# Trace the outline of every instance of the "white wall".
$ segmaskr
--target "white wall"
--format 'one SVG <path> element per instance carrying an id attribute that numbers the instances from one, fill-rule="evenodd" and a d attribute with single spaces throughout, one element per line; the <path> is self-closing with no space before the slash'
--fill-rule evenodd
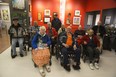
<path id="1" fill-rule="evenodd" d="M 2 18 L 3 23 L 6 25 L 7 25 L 7 28 L 8 30 L 11 24 L 10 12 L 9 5 L 0 5 L 0 9 Z M 8 10 L 9 21 L 8 19 L 8 21 L 4 21 L 3 19 L 3 15 L 2 10 Z"/>

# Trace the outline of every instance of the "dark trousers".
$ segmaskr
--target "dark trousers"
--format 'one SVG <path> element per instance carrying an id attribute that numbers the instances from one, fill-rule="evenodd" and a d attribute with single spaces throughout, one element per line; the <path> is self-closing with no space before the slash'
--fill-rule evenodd
<path id="1" fill-rule="evenodd" d="M 80 64 L 80 53 L 81 55 L 80 49 L 73 50 L 73 47 L 65 48 L 64 46 L 61 50 L 63 57 L 64 58 L 63 61 L 64 66 L 68 64 L 69 64 L 69 62 L 68 57 L 69 59 L 68 55 L 72 53 L 74 54 L 74 61 L 78 64 Z"/>
<path id="2" fill-rule="evenodd" d="M 94 59 L 98 59 L 99 61 L 99 57 L 100 53 L 98 49 L 90 47 L 91 46 L 87 46 L 87 51 L 89 58 L 89 59 L 91 63 Z"/>

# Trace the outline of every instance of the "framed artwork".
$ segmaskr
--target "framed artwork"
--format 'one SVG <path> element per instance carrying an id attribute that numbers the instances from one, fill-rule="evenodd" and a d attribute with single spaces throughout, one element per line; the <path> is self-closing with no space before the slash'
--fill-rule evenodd
<path id="1" fill-rule="evenodd" d="M 15 9 L 21 9 L 21 10 L 25 9 L 25 0 L 12 0 L 12 7 Z"/>
<path id="2" fill-rule="evenodd" d="M 111 16 L 106 16 L 105 19 L 105 24 L 110 24 L 111 20 Z"/>
<path id="3" fill-rule="evenodd" d="M 5 21 L 9 21 L 9 13 L 8 9 L 3 9 L 2 12 L 2 19 Z"/>
<path id="4" fill-rule="evenodd" d="M 51 18 L 49 17 L 44 17 L 44 22 L 46 25 L 49 21 L 50 23 Z"/>
<path id="5" fill-rule="evenodd" d="M 87 24 L 88 25 L 92 25 L 93 19 L 93 15 L 88 15 Z"/>
<path id="6" fill-rule="evenodd" d="M 46 9 L 48 10 L 44 10 L 44 15 L 46 16 L 50 16 L 50 10 Z"/>
<path id="7" fill-rule="evenodd" d="M 42 20 L 42 13 L 40 12 L 38 12 L 38 19 L 39 21 Z"/>
<path id="8" fill-rule="evenodd" d="M 80 10 L 75 10 L 75 16 L 80 16 Z"/>
<path id="9" fill-rule="evenodd" d="M 66 19 L 66 24 L 71 24 L 71 19 L 69 18 Z"/>
<path id="10" fill-rule="evenodd" d="M 80 17 L 73 17 L 73 25 L 80 25 Z"/>

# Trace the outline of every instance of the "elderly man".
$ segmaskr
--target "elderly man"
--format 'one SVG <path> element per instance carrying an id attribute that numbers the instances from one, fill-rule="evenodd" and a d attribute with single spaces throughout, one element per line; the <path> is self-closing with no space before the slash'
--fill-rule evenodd
<path id="1" fill-rule="evenodd" d="M 70 69 L 71 71 L 69 62 L 68 58 L 68 54 L 73 53 L 75 57 L 74 58 L 74 62 L 73 67 L 75 70 L 79 70 L 80 68 L 80 49 L 77 44 L 77 43 L 74 39 L 73 34 L 71 32 L 71 28 L 69 25 L 66 29 L 66 32 L 63 32 L 60 36 L 60 42 L 62 46 L 61 50 L 61 54 L 62 53 L 64 58 L 63 62 L 64 68 L 65 70 L 70 71 Z"/>
<path id="2" fill-rule="evenodd" d="M 23 48 L 24 37 L 25 31 L 23 27 L 18 23 L 18 18 L 16 17 L 14 18 L 13 19 L 13 23 L 10 27 L 8 31 L 10 35 L 11 41 L 12 46 L 11 47 L 13 52 L 11 52 L 12 54 L 12 58 L 15 58 L 17 56 L 16 49 L 16 43 L 18 42 L 19 43 L 20 55 L 21 57 L 25 56 L 22 54 L 24 53 Z"/>
<path id="3" fill-rule="evenodd" d="M 106 30 L 104 26 L 102 26 L 101 21 L 98 21 L 97 26 L 95 26 L 92 28 L 94 32 L 94 34 L 98 36 L 100 43 L 100 50 L 102 54 L 102 49 L 103 41 L 103 37 L 106 33 Z"/>

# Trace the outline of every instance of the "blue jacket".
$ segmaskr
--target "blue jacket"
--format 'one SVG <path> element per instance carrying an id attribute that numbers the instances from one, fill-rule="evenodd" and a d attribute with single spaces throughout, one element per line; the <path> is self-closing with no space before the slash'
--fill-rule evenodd
<path id="1" fill-rule="evenodd" d="M 42 43 L 44 43 L 48 45 L 48 47 L 51 43 L 50 37 L 49 36 L 45 34 L 46 35 L 42 36 L 38 33 L 36 33 L 36 34 L 32 40 L 32 46 L 34 49 L 38 47 L 39 39 L 43 40 L 42 41 Z"/>

